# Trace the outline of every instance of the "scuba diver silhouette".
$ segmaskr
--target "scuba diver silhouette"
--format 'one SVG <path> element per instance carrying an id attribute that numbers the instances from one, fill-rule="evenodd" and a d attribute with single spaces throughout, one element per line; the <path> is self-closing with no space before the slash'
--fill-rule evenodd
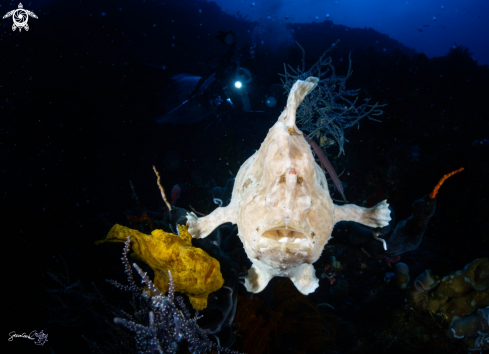
<path id="1" fill-rule="evenodd" d="M 201 77 L 187 74 L 177 74 L 171 78 L 167 90 L 169 94 L 166 101 L 167 105 L 167 113 L 155 119 L 158 124 L 169 124 L 174 125 L 195 123 L 204 119 L 213 113 L 223 113 L 231 111 L 234 105 L 231 99 L 231 92 L 225 90 L 231 88 L 226 83 L 233 79 L 235 92 L 241 99 L 243 111 L 251 111 L 250 103 L 247 90 L 247 85 L 252 79 L 251 72 L 246 68 L 240 67 L 238 63 L 232 60 L 236 44 L 235 34 L 231 31 L 224 31 L 220 30 L 215 37 L 228 48 L 224 56 L 213 56 L 208 58 L 207 63 L 211 58 L 220 57 L 218 65 L 211 69 L 207 75 Z"/>

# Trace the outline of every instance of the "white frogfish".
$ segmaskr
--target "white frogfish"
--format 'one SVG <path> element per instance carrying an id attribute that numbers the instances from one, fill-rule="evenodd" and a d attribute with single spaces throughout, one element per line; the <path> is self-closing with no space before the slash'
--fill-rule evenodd
<path id="1" fill-rule="evenodd" d="M 286 107 L 277 121 L 269 131 L 259 150 L 254 153 L 241 167 L 236 177 L 230 205 L 216 209 L 209 215 L 199 218 L 193 213 L 189 213 L 187 218 L 190 234 L 195 238 L 204 238 L 220 225 L 227 222 L 237 224 L 239 235 L 249 258 L 253 263 L 245 279 L 245 286 L 249 292 L 257 293 L 263 290 L 271 279 L 276 276 L 290 278 L 300 292 L 306 294 L 313 292 L 319 286 L 313 265 L 318 259 L 331 236 L 334 225 L 341 221 L 353 221 L 374 228 L 387 226 L 391 218 L 387 202 L 383 201 L 371 208 L 364 208 L 353 204 L 335 205 L 330 196 L 325 175 L 314 159 L 310 146 L 296 125 L 296 110 L 306 95 L 317 85 L 318 78 L 310 77 L 304 81 L 298 80 L 293 86 L 289 94 Z"/>

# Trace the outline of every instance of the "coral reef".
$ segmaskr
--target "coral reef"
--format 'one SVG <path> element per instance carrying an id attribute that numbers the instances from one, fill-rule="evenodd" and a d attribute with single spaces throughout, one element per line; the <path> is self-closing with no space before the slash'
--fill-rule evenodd
<path id="1" fill-rule="evenodd" d="M 420 308 L 426 308 L 428 300 L 428 293 L 439 284 L 439 277 L 432 274 L 431 270 L 426 270 L 418 276 L 414 281 L 411 289 L 409 293 L 411 302 L 415 307 Z"/>
<path id="2" fill-rule="evenodd" d="M 272 298 L 263 300 L 256 296 L 251 298 L 240 295 L 236 317 L 236 328 L 240 337 L 237 343 L 237 349 L 244 352 L 256 354 L 274 352 L 269 349 L 273 347 L 278 348 L 283 353 L 290 344 L 294 342 L 299 349 L 291 352 L 314 353 L 323 352 L 326 347 L 333 342 L 337 329 L 338 319 L 334 316 L 326 313 L 323 306 L 317 306 L 306 296 L 298 292 L 291 281 L 285 278 L 273 278 L 273 288 L 268 295 Z M 270 300 L 267 307 L 266 300 Z"/>
<path id="3" fill-rule="evenodd" d="M 381 254 L 386 254 L 390 257 L 394 257 L 410 251 L 416 250 L 421 243 L 429 222 L 435 211 L 436 205 L 436 197 L 442 184 L 451 176 L 463 170 L 463 167 L 444 175 L 429 194 L 413 202 L 411 207 L 412 211 L 412 215 L 396 224 L 393 216 L 388 226 L 381 229 L 371 230 L 359 225 L 351 225 L 353 231 L 350 235 L 350 243 L 357 245 L 368 245 L 368 251 L 372 254 L 376 255 Z M 392 217 L 395 213 L 391 211 Z"/>
<path id="4" fill-rule="evenodd" d="M 427 309 L 432 312 L 439 312 L 443 319 L 450 322 L 454 316 L 461 317 L 472 313 L 478 308 L 484 306 L 489 306 L 489 258 L 475 259 L 462 270 L 450 274 L 442 278 L 439 285 L 430 295 L 427 305 Z"/>
<path id="5" fill-rule="evenodd" d="M 416 307 L 437 315 L 448 325 L 447 336 L 451 339 L 464 339 L 467 345 L 474 350 L 480 350 L 487 349 L 489 338 L 489 325 L 488 321 L 489 309 L 489 258 L 480 258 L 466 265 L 463 269 L 449 274 L 440 280 L 428 270 L 418 276 L 409 290 L 409 297 L 412 304 Z"/>
<path id="6" fill-rule="evenodd" d="M 96 245 L 107 242 L 124 242 L 129 234 L 131 241 L 131 246 L 136 257 L 146 263 L 153 269 L 155 274 L 154 283 L 161 293 L 167 292 L 169 287 L 168 270 L 172 272 L 175 283 L 175 291 L 187 294 L 194 309 L 201 310 L 207 306 L 208 294 L 221 288 L 224 282 L 220 270 L 220 265 L 218 261 L 210 256 L 200 248 L 192 247 L 190 235 L 185 226 L 178 226 L 179 235 L 167 233 L 162 230 L 153 230 L 151 235 L 144 234 L 138 231 L 116 224 L 109 232 L 105 240 L 97 241 Z"/>
<path id="7" fill-rule="evenodd" d="M 409 269 L 407 265 L 405 263 L 399 262 L 400 263 L 396 263 L 395 268 L 396 272 L 395 273 L 395 281 L 397 286 L 401 289 L 405 289 L 407 286 L 410 280 L 409 273 Z"/>
<path id="8" fill-rule="evenodd" d="M 391 256 L 395 256 L 405 252 L 413 250 L 419 247 L 423 237 L 429 221 L 434 213 L 436 206 L 436 197 L 442 184 L 451 176 L 464 170 L 464 168 L 461 168 L 444 175 L 435 186 L 431 193 L 419 200 L 415 201 L 412 205 L 412 215 L 405 220 L 399 222 L 387 242 L 389 246 L 388 254 Z"/>
<path id="9" fill-rule="evenodd" d="M 337 76 L 331 57 L 325 57 L 339 42 L 339 40 L 323 53 L 319 59 L 309 70 L 305 70 L 305 50 L 297 43 L 302 51 L 302 66 L 295 69 L 288 65 L 290 72 L 286 71 L 288 67 L 284 65 L 285 74 L 278 74 L 283 77 L 282 83 L 286 92 L 290 92 L 296 80 L 303 80 L 309 77 L 318 77 L 319 81 L 316 90 L 308 94 L 297 111 L 297 123 L 299 128 L 308 133 L 308 137 L 315 137 L 319 140 L 321 148 L 326 148 L 336 143 L 338 147 L 338 156 L 344 153 L 344 142 L 348 141 L 344 136 L 344 130 L 354 125 L 359 125 L 359 121 L 364 118 L 377 121 L 373 116 L 379 116 L 384 112 L 380 109 L 386 105 L 376 103 L 372 105 L 369 104 L 369 98 L 365 99 L 363 104 L 357 106 L 359 90 L 346 90 L 346 82 L 352 73 L 351 66 L 351 58 L 347 76 Z"/>
<path id="10" fill-rule="evenodd" d="M 114 318 L 114 323 L 124 327 L 135 333 L 135 342 L 139 353 L 163 353 L 163 347 L 166 353 L 177 353 L 181 342 L 187 342 L 189 353 L 204 353 L 212 349 L 227 353 L 238 353 L 219 346 L 209 340 L 206 333 L 197 325 L 198 313 L 192 318 L 181 297 L 175 297 L 175 289 L 171 270 L 167 274 L 169 279 L 167 296 L 163 295 L 158 288 L 136 264 L 132 264 L 144 282 L 149 290 L 142 291 L 136 286 L 127 257 L 131 236 L 127 236 L 122 259 L 128 279 L 130 285 L 122 285 L 114 281 L 110 282 L 119 288 L 133 292 L 134 296 L 138 297 L 143 307 L 140 311 L 146 315 L 145 321 L 148 325 L 143 324 L 132 316 L 128 315 Z"/>
<path id="11" fill-rule="evenodd" d="M 434 213 L 436 205 L 436 200 L 426 195 L 421 199 L 414 201 L 412 205 L 412 215 L 406 219 L 398 222 L 393 232 L 388 237 L 384 238 L 387 245 L 387 254 L 390 256 L 395 256 L 417 249 L 421 243 L 429 221 Z"/>
<path id="12" fill-rule="evenodd" d="M 171 272 L 167 272 L 169 280 L 169 290 L 167 296 L 163 295 L 137 264 L 132 264 L 147 286 L 146 290 L 137 286 L 133 274 L 127 255 L 131 242 L 129 236 L 124 245 L 122 261 L 129 284 L 124 285 L 114 280 L 105 280 L 109 283 L 125 293 L 119 291 L 113 292 L 108 288 L 98 288 L 93 282 L 90 290 L 84 287 L 80 280 L 72 281 L 66 264 L 60 255 L 66 274 L 48 272 L 49 278 L 54 281 L 54 285 L 44 286 L 49 297 L 45 305 L 49 315 L 44 321 L 48 326 L 47 330 L 59 339 L 50 348 L 51 352 L 85 352 L 115 354 L 125 354 L 182 353 L 187 349 L 194 353 L 202 353 L 219 351 L 225 353 L 237 353 L 228 349 L 229 345 L 225 345 L 207 329 L 197 322 L 208 316 L 206 312 L 191 316 L 188 306 L 182 297 L 174 295 L 174 284 Z M 217 339 L 217 344 L 209 339 L 209 334 Z M 68 350 L 62 350 L 64 344 Z"/>
<path id="13" fill-rule="evenodd" d="M 478 309 L 477 312 L 469 316 L 453 321 L 450 327 L 447 331 L 447 336 L 452 339 L 460 339 L 465 338 L 465 342 L 470 351 L 477 351 L 481 352 L 489 349 L 489 306 L 483 309 Z"/>

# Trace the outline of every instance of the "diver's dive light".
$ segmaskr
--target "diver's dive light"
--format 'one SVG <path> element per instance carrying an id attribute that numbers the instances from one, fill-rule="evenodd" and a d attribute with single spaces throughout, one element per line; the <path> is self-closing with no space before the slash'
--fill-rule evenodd
<path id="1" fill-rule="evenodd" d="M 235 87 L 239 90 L 239 94 L 243 105 L 243 111 L 247 112 L 251 111 L 250 100 L 249 102 L 248 93 L 245 85 L 252 81 L 252 77 L 251 72 L 247 69 L 243 67 L 239 67 L 236 72 L 237 81 L 235 81 Z"/>

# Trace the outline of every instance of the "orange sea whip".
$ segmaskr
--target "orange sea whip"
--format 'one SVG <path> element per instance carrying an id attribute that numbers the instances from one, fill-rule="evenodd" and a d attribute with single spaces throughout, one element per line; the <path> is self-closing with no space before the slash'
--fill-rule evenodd
<path id="1" fill-rule="evenodd" d="M 444 175 L 437 184 L 429 195 L 430 198 L 433 199 L 435 198 L 439 190 L 439 189 L 446 179 L 455 174 L 464 170 L 463 166 L 462 168 L 456 170 Z"/>

